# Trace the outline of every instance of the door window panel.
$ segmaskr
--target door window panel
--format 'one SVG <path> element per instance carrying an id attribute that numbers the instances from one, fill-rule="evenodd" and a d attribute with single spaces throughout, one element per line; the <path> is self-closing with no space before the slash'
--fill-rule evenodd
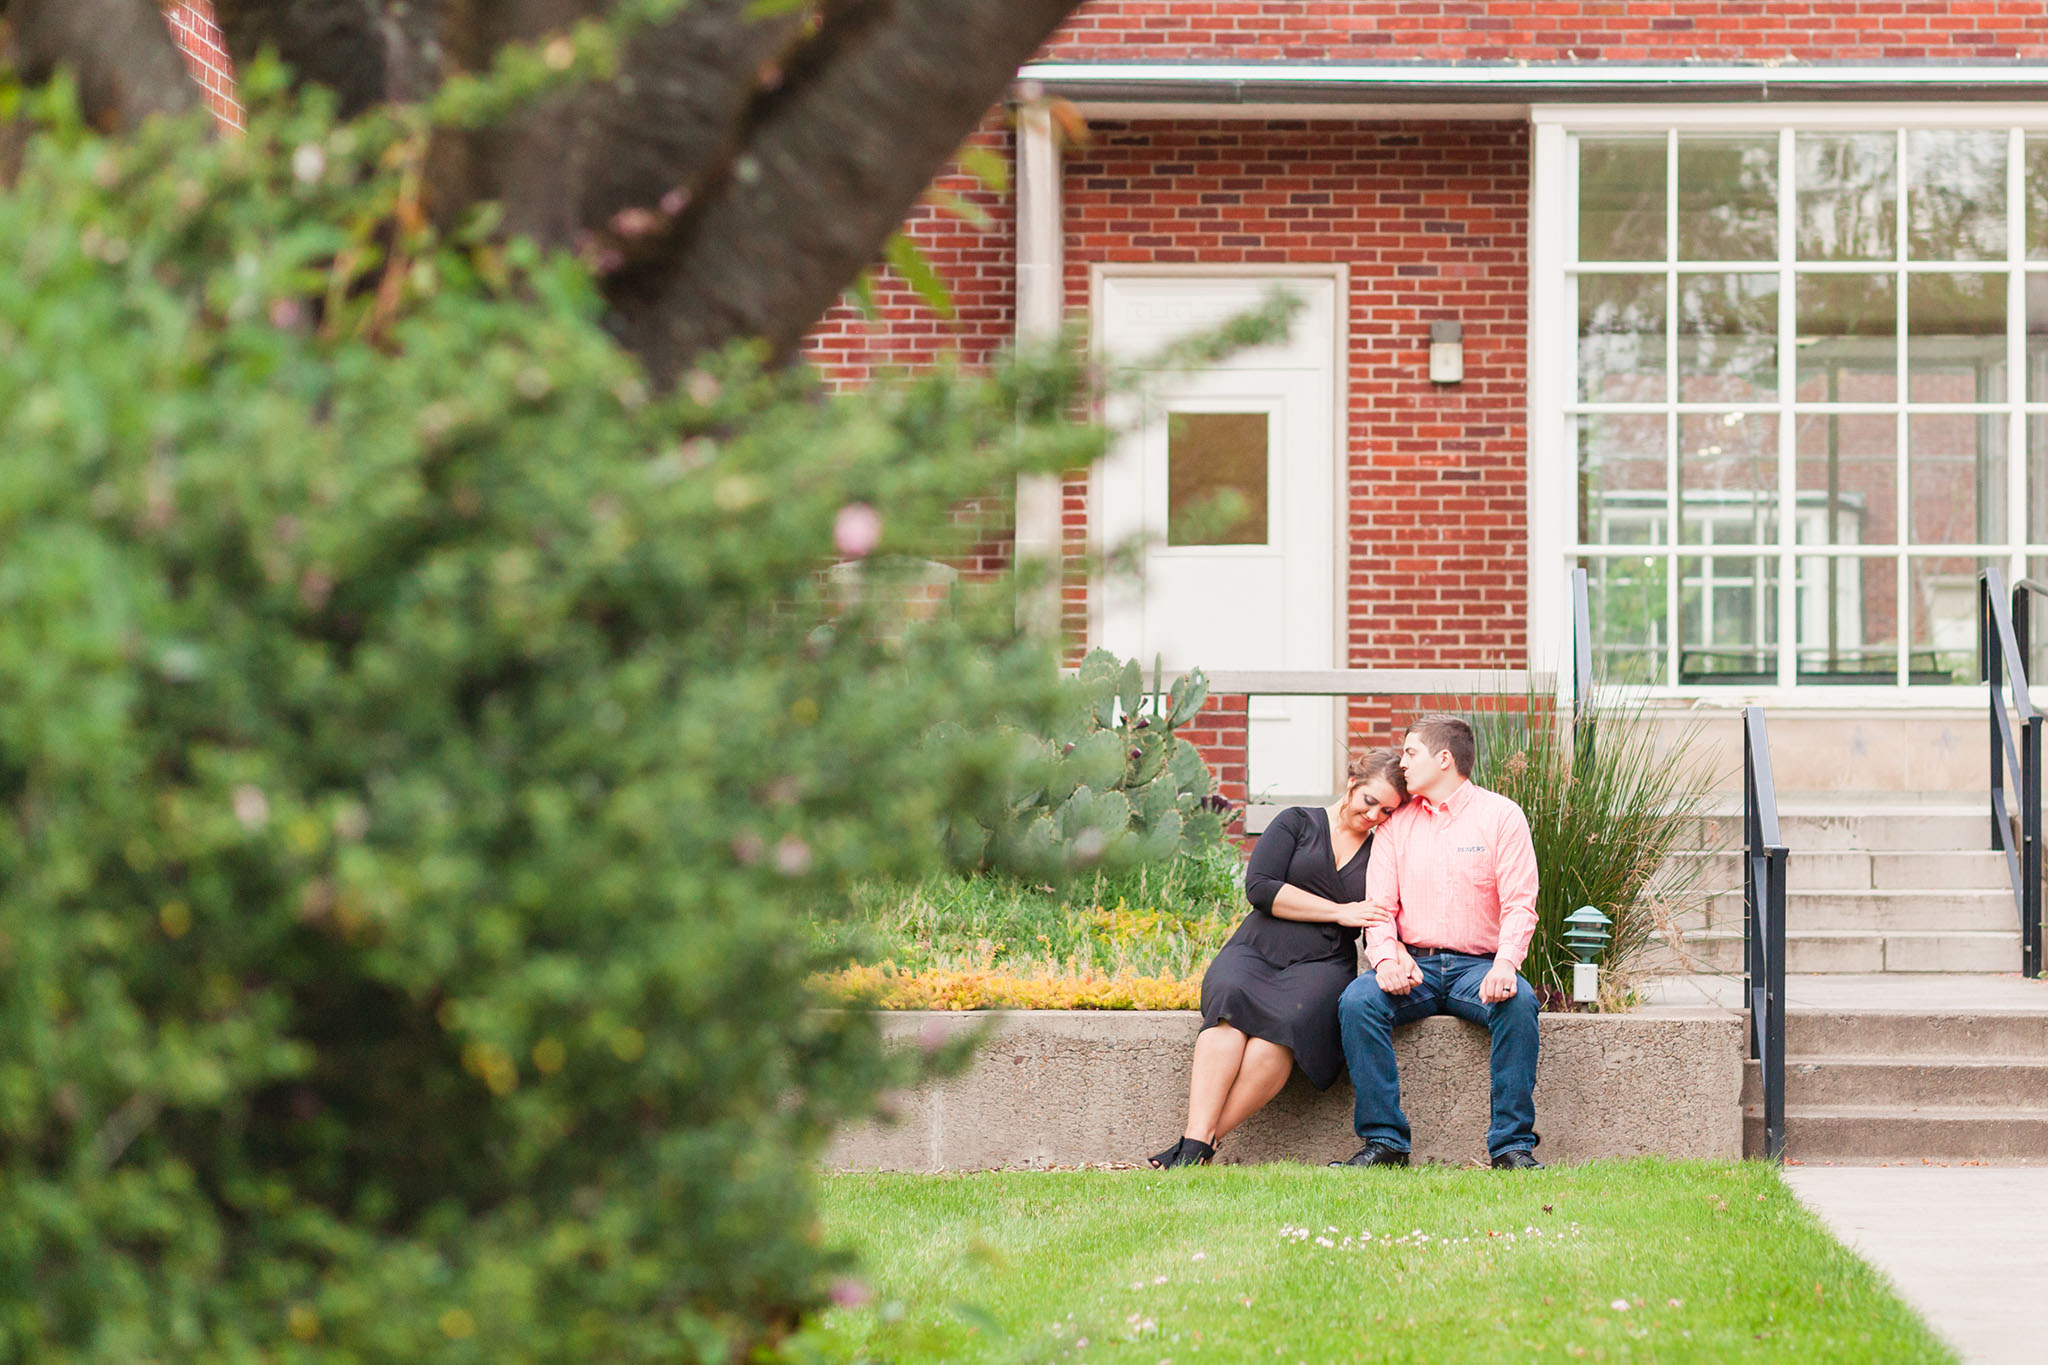
<path id="1" fill-rule="evenodd" d="M 1167 545 L 1262 545 L 1268 543 L 1268 414 L 1175 412 L 1168 415 L 1168 498 Z"/>

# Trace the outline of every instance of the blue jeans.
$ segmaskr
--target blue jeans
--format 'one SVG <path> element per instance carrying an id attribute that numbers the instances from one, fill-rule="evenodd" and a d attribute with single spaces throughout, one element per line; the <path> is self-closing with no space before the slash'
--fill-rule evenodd
<path id="1" fill-rule="evenodd" d="M 1410 1125 L 1399 1104 L 1399 1080 L 1392 1039 L 1394 1027 L 1443 1012 L 1486 1025 L 1491 1035 L 1490 1057 L 1492 1116 L 1486 1139 L 1490 1156 L 1535 1148 L 1533 1089 L 1537 1070 L 1539 1004 L 1530 984 L 1518 975 L 1516 996 L 1493 1005 L 1480 1001 L 1480 983 L 1493 964 L 1490 957 L 1444 952 L 1416 957 L 1424 979 L 1405 996 L 1384 993 L 1371 973 L 1358 976 L 1339 998 L 1338 1013 L 1342 1043 L 1355 1092 L 1354 1127 L 1361 1140 L 1406 1152 L 1411 1146 Z"/>

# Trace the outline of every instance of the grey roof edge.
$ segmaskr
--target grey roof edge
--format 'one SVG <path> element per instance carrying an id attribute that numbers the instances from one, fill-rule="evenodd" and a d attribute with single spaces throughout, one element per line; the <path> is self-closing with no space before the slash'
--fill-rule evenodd
<path id="1" fill-rule="evenodd" d="M 1598 64 L 1445 64 L 1409 63 L 1358 65 L 1295 62 L 1227 63 L 1044 62 L 1022 67 L 1018 80 L 1036 83 L 1045 93 L 1087 103 L 1212 105 L 1475 104 L 1526 105 L 1559 102 L 1764 102 L 1779 100 L 1925 101 L 1929 99 L 2023 101 L 2048 100 L 2048 63 L 1984 65 L 1937 63 L 1809 65 Z"/>

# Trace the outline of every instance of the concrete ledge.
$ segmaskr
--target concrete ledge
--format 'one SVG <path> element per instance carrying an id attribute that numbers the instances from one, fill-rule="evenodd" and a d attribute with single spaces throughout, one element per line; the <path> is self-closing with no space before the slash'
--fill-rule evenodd
<path id="1" fill-rule="evenodd" d="M 967 1074 L 895 1097 L 892 1122 L 871 1122 L 842 1133 L 826 1158 L 832 1169 L 926 1171 L 1032 1168 L 1142 1159 L 1181 1133 L 1198 1014 L 1191 1011 L 1001 1011 L 984 1013 L 897 1012 L 884 1021 L 885 1037 L 903 1045 L 992 1022 L 992 1036 Z M 1544 1014 L 1536 1102 L 1541 1156 L 1550 1163 L 1649 1154 L 1691 1158 L 1736 1158 L 1742 1155 L 1743 1020 L 1731 1013 L 1656 1011 L 1616 1015 Z M 1478 1025 L 1440 1016 L 1397 1031 L 1396 1050 L 1418 1158 L 1458 1163 L 1483 1159 L 1489 1103 L 1486 1030 Z M 1233 1163 L 1290 1160 L 1316 1163 L 1347 1157 L 1356 1147 L 1348 1080 L 1319 1094 L 1297 1074 L 1272 1105 L 1223 1142 L 1220 1157 Z"/>

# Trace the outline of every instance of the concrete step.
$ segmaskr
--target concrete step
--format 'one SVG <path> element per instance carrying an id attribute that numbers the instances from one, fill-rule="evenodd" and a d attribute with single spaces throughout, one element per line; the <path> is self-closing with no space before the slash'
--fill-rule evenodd
<path id="1" fill-rule="evenodd" d="M 1825 806 L 1780 804 L 1780 837 L 1796 858 L 1799 853 L 1854 851 L 1897 853 L 1976 851 L 1988 849 L 1990 841 L 1989 805 L 1981 799 L 1970 805 L 1960 802 L 1880 803 L 1846 798 Z M 1701 818 L 1698 838 L 1681 838 L 1682 845 L 1702 850 L 1735 851 L 1742 847 L 1743 825 L 1738 806 L 1718 806 Z"/>
<path id="2" fill-rule="evenodd" d="M 1811 891 L 1787 893 L 1787 926 L 1814 932 L 1892 933 L 1896 932 L 1941 933 L 2017 930 L 2018 916 L 2008 889 L 1973 891 Z M 1724 929 L 1738 932 L 1744 921 L 1743 899 L 1739 893 L 1723 893 L 1697 903 L 1673 922 L 1688 930 Z"/>
<path id="3" fill-rule="evenodd" d="M 1787 971 L 1795 973 L 1917 973 L 2016 971 L 2020 963 L 2019 933 L 2017 928 L 2002 931 L 1870 932 L 1794 929 L 1787 932 Z M 1648 973 L 1682 972 L 1740 973 L 1743 959 L 1742 930 L 1717 928 L 1684 933 L 1676 946 L 1660 930 L 1636 965 Z"/>
<path id="4" fill-rule="evenodd" d="M 1974 792 L 1986 781 L 1989 723 L 1986 707 L 1911 706 L 1859 707 L 1815 705 L 1816 698 L 1804 698 L 1801 707 L 1770 707 L 1766 717 L 1772 764 L 1782 792 L 1798 788 L 1854 793 L 1867 791 Z M 1667 750 L 1684 739 L 1687 756 L 1725 793 L 1741 792 L 1743 720 L 1740 706 L 1696 701 L 1649 708 L 1644 716 L 1656 730 L 1658 746 Z"/>
<path id="5" fill-rule="evenodd" d="M 1786 1116 L 1787 1158 L 1808 1162 L 1933 1161 L 2048 1162 L 2048 1110 L 1955 1107 L 1902 1110 L 1892 1105 L 1787 1105 Z M 1744 1154 L 1761 1157 L 1764 1147 L 1761 1105 L 1744 1108 Z"/>
<path id="6" fill-rule="evenodd" d="M 1891 1062 L 1916 1059 L 1938 1062 L 1948 1058 L 2011 1059 L 2048 1064 L 2048 1010 L 1973 1012 L 1969 993 L 1958 991 L 1954 1013 L 1880 1009 L 1856 1010 L 1807 1010 L 1793 1006 L 1786 1018 L 1788 1056 L 1795 1058 L 1858 1058 Z"/>
<path id="7" fill-rule="evenodd" d="M 1983 1059 L 1972 1056 L 1900 1058 L 1801 1056 L 1787 1058 L 1786 1085 L 1788 1107 L 1889 1106 L 1895 1111 L 1934 1107 L 1951 1108 L 1978 1107 L 2048 1112 L 2048 1057 Z M 1762 1103 L 1760 1062 L 1745 1063 L 1744 1104 Z"/>
<path id="8" fill-rule="evenodd" d="M 1787 866 L 1789 891 L 1941 890 L 2006 890 L 2010 884 L 2003 854 L 1986 850 L 1923 850 L 1907 852 L 1861 850 L 1825 851 L 1794 847 Z M 1744 858 L 1739 850 L 1714 852 L 1683 852 L 1674 854 L 1660 872 L 1661 883 L 1685 885 L 1702 892 L 1741 888 Z"/>

